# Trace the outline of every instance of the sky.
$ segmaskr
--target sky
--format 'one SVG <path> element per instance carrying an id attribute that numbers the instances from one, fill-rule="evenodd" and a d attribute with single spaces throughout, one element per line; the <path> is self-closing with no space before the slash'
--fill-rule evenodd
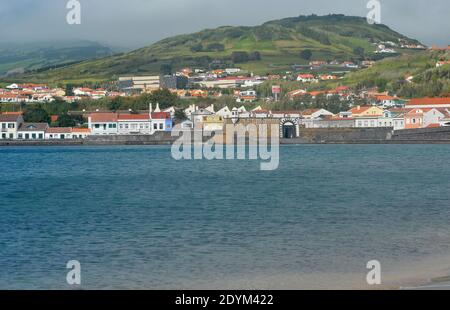
<path id="1" fill-rule="evenodd" d="M 226 25 L 236 26 L 240 25 L 249 26 L 257 25 L 270 20 L 309 14 L 325 15 L 331 13 L 361 16 L 366 16 L 369 11 L 366 7 L 369 0 L 217 0 L 78 0 L 81 4 L 81 25 L 69 25 L 66 21 L 68 0 L 0 0 L 0 42 L 29 42 L 63 40 L 91 40 L 118 47 L 136 48 L 145 46 L 164 38 L 179 34 L 195 32 L 207 28 L 213 28 Z M 450 7 L 447 0 L 379 0 L 381 4 L 381 22 L 403 34 L 416 39 L 428 45 L 436 44 L 445 46 L 450 44 Z"/>

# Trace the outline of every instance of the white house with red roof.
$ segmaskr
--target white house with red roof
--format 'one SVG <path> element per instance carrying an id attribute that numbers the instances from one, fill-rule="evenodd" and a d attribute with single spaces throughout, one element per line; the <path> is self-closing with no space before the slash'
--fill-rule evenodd
<path id="1" fill-rule="evenodd" d="M 107 113 L 93 113 L 89 115 L 88 120 L 88 127 L 91 131 L 92 135 L 118 135 L 118 113 L 105 112 Z"/>
<path id="2" fill-rule="evenodd" d="M 312 74 L 299 74 L 297 77 L 297 81 L 299 81 L 305 83 L 317 83 L 318 81 L 318 79 Z"/>
<path id="3" fill-rule="evenodd" d="M 128 135 L 132 134 L 137 135 L 147 134 L 147 135 L 152 133 L 151 124 L 151 119 L 149 114 L 118 114 L 118 134 L 123 135 Z"/>

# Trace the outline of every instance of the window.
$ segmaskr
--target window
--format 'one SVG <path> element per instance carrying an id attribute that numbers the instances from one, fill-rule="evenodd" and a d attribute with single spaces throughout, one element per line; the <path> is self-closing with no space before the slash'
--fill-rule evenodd
<path id="1" fill-rule="evenodd" d="M 117 128 L 117 125 L 113 123 L 109 123 L 111 124 L 108 124 L 108 128 L 111 129 Z M 129 128 L 127 126 L 126 124 L 126 128 Z"/>
<path id="2" fill-rule="evenodd" d="M 13 123 L 9 123 L 8 126 L 9 129 L 14 129 L 15 128 L 15 124 Z"/>
<path id="3" fill-rule="evenodd" d="M 164 128 L 164 124 L 162 123 L 160 123 L 159 128 L 161 130 L 165 129 Z"/>
<path id="4" fill-rule="evenodd" d="M 2 129 L 6 129 L 6 123 L 2 123 Z"/>
<path id="5" fill-rule="evenodd" d="M 95 124 L 94 126 L 97 130 L 98 128 L 99 130 L 100 126 L 99 124 Z"/>
<path id="6" fill-rule="evenodd" d="M 13 139 L 14 137 L 15 136 L 11 133 L 10 135 L 9 133 L 9 139 Z"/>
<path id="7" fill-rule="evenodd" d="M 23 139 L 23 134 L 19 133 L 21 134 L 18 134 L 18 139 Z"/>
<path id="8" fill-rule="evenodd" d="M 41 132 L 38 137 L 40 137 L 38 138 L 42 140 L 43 138 L 43 134 Z"/>
<path id="9" fill-rule="evenodd" d="M 30 136 L 32 136 L 32 139 L 36 139 L 36 137 L 37 137 L 35 133 L 34 133 Z"/>
<path id="10" fill-rule="evenodd" d="M 25 133 L 25 139 L 29 139 L 30 137 L 31 136 L 27 133 L 26 135 Z"/>
<path id="11" fill-rule="evenodd" d="M 156 130 L 158 129 L 158 124 L 155 123 L 153 127 L 155 131 Z"/>
<path id="12" fill-rule="evenodd" d="M 6 139 L 6 134 L 2 134 L 2 139 Z"/>

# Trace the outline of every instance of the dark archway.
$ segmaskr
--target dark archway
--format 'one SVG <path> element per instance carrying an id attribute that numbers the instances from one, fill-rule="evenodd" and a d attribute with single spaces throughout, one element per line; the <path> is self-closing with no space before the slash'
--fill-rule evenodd
<path id="1" fill-rule="evenodd" d="M 286 121 L 288 122 L 283 123 L 282 128 L 282 138 L 287 139 L 292 139 L 297 137 L 297 129 L 296 125 L 292 122 L 290 121 Z"/>

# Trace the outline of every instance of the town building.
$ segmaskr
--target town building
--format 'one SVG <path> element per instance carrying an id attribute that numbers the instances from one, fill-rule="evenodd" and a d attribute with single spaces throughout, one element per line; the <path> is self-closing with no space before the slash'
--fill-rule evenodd
<path id="1" fill-rule="evenodd" d="M 49 127 L 50 126 L 46 123 L 21 123 L 21 124 L 17 132 L 17 139 L 22 140 L 44 140 L 45 138 L 45 134 Z"/>
<path id="2" fill-rule="evenodd" d="M 88 127 L 91 131 L 92 135 L 118 135 L 118 113 L 91 113 L 88 118 Z"/>
<path id="3" fill-rule="evenodd" d="M 15 113 L 11 114 L 0 114 L 0 139 L 17 139 L 17 133 L 20 126 L 23 122 L 23 119 L 22 114 L 18 113 Z"/>
<path id="4" fill-rule="evenodd" d="M 45 135 L 45 139 L 48 140 L 61 140 L 72 139 L 72 128 L 66 127 L 51 127 L 46 130 Z"/>

